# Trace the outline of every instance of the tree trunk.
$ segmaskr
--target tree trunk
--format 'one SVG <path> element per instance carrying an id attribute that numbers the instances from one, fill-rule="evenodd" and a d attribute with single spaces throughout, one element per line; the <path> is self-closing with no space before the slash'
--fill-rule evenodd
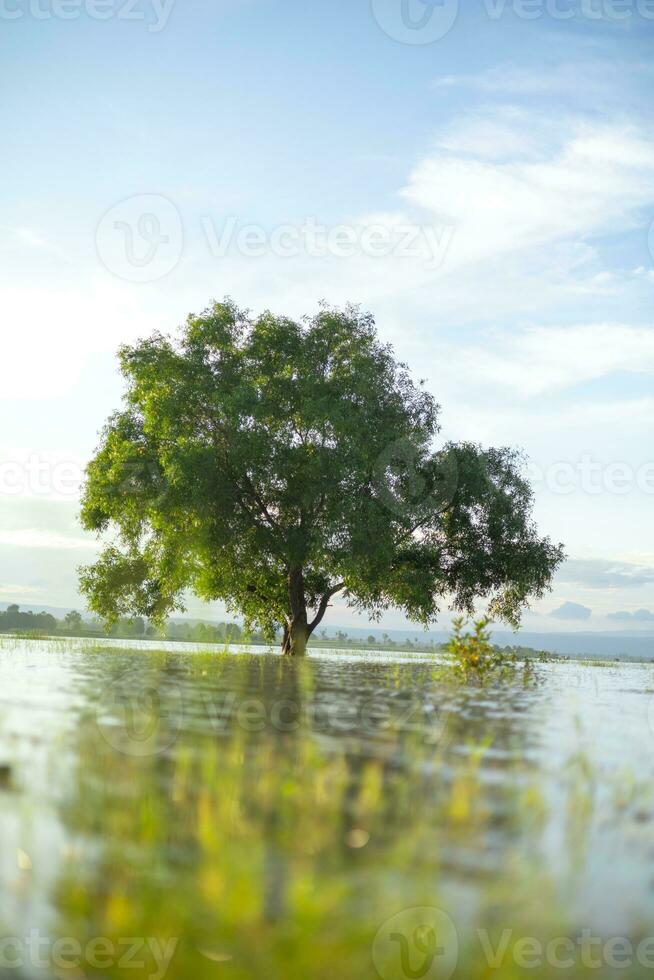
<path id="1" fill-rule="evenodd" d="M 306 623 L 292 623 L 289 633 L 289 639 L 288 646 L 286 653 L 291 656 L 305 656 L 309 634 L 308 627 Z"/>
<path id="2" fill-rule="evenodd" d="M 306 648 L 310 632 L 309 627 L 305 624 L 303 629 L 302 624 L 285 624 L 281 648 L 282 655 L 292 656 L 303 656 L 306 652 Z"/>
<path id="3" fill-rule="evenodd" d="M 333 586 L 325 592 L 320 601 L 314 618 L 310 623 L 308 619 L 302 567 L 294 566 L 289 570 L 288 583 L 290 613 L 287 617 L 284 629 L 281 651 L 283 655 L 296 656 L 305 656 L 308 639 L 322 620 L 331 598 L 338 592 L 346 587 L 345 582 L 341 582 Z"/>
<path id="4" fill-rule="evenodd" d="M 289 570 L 288 583 L 290 615 L 284 629 L 284 635 L 282 647 L 282 653 L 291 656 L 305 656 L 310 630 L 308 625 L 303 573 L 301 567 L 294 566 Z"/>

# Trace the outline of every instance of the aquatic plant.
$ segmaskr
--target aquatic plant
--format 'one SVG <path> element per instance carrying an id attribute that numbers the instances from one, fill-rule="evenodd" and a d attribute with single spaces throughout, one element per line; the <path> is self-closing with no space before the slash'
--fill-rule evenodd
<path id="1" fill-rule="evenodd" d="M 456 671 L 466 676 L 482 679 L 499 672 L 511 670 L 521 663 L 529 670 L 529 663 L 527 659 L 520 661 L 516 654 L 504 651 L 491 643 L 491 635 L 488 628 L 491 623 L 490 619 L 483 617 L 472 622 L 473 630 L 469 633 L 463 632 L 467 622 L 464 617 L 457 617 L 453 622 L 453 632 L 446 649 L 454 659 Z"/>

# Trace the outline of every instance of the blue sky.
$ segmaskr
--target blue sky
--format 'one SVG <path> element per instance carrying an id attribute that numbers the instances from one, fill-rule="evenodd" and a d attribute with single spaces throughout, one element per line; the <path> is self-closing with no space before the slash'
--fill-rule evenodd
<path id="1" fill-rule="evenodd" d="M 3 384 L 0 393 L 0 601 L 77 605 L 75 567 L 91 558 L 96 544 L 77 528 L 75 477 L 92 451 L 102 422 L 121 397 L 114 356 L 117 345 L 158 329 L 171 330 L 188 314 L 227 294 L 245 307 L 302 315 L 320 302 L 359 302 L 375 313 L 380 330 L 443 404 L 443 436 L 524 447 L 537 493 L 536 516 L 543 530 L 565 544 L 571 560 L 558 576 L 553 594 L 533 608 L 524 623 L 545 628 L 614 628 L 648 623 L 612 615 L 654 608 L 654 481 L 653 424 L 654 140 L 652 121 L 654 2 L 621 0 L 469 0 L 460 10 L 453 1 L 272 2 L 266 0 L 4 0 L 0 4 L 3 155 L 0 255 Z M 339 622 L 354 622 L 347 610 L 337 610 Z"/>

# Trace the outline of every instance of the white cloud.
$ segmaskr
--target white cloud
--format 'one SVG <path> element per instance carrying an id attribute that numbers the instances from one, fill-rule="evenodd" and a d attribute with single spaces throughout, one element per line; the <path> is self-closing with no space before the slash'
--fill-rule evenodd
<path id="1" fill-rule="evenodd" d="M 21 530 L 14 530 L 0 531 L 0 546 L 6 546 L 10 547 L 64 550 L 98 550 L 97 542 L 93 538 L 72 537 L 38 529 L 25 529 Z"/>
<path id="2" fill-rule="evenodd" d="M 547 65 L 523 67 L 515 64 L 502 64 L 480 72 L 467 74 L 452 74 L 436 77 L 433 84 L 436 90 L 462 90 L 491 99 L 513 98 L 525 101 L 533 108 L 551 101 L 553 97 L 565 97 L 565 105 L 578 104 L 585 107 L 599 99 L 605 112 L 608 107 L 622 108 L 628 95 L 633 105 L 638 99 L 639 92 L 649 92 L 653 67 L 650 62 L 597 59 L 576 57 Z"/>
<path id="3" fill-rule="evenodd" d="M 475 116 L 440 137 L 440 148 L 417 165 L 402 193 L 406 200 L 457 227 L 448 258 L 447 270 L 484 260 L 496 262 L 509 253 L 529 250 L 567 240 L 582 241 L 585 236 L 614 233 L 637 223 L 636 211 L 654 202 L 654 142 L 641 136 L 635 126 L 579 124 L 556 143 L 537 150 L 532 133 L 540 127 L 542 119 L 517 118 L 510 126 L 505 114 L 490 117 L 482 127 Z M 511 159 L 503 161 L 495 159 L 507 143 Z"/>
<path id="4" fill-rule="evenodd" d="M 0 226 L 0 248 L 7 246 L 13 250 L 20 248 L 39 253 L 46 253 L 62 262 L 72 264 L 72 259 L 56 244 L 50 241 L 39 231 L 33 228 L 4 226 Z"/>
<path id="5" fill-rule="evenodd" d="M 18 595 L 38 596 L 44 594 L 45 589 L 38 587 L 23 585 L 17 585 L 7 584 L 5 585 L 0 585 L 0 597 L 6 600 L 15 601 L 15 597 Z"/>
<path id="6" fill-rule="evenodd" d="M 200 238 L 199 228 L 176 274 L 146 286 L 122 283 L 89 259 L 88 242 L 84 262 L 53 271 L 38 264 L 36 256 L 45 240 L 39 233 L 23 229 L 35 252 L 27 286 L 9 265 L 0 303 L 1 322 L 11 325 L 3 340 L 3 399 L 41 399 L 71 390 L 92 356 L 111 356 L 119 344 L 159 329 L 173 329 L 189 311 L 227 293 L 256 310 L 267 306 L 293 316 L 309 312 L 323 296 L 335 304 L 354 300 L 374 309 L 390 334 L 394 321 L 404 337 L 409 316 L 424 352 L 426 333 L 445 324 L 524 314 L 537 303 L 542 311 L 561 301 L 581 303 L 609 295 L 617 301 L 623 289 L 647 290 L 651 272 L 630 273 L 630 282 L 599 262 L 595 239 L 602 235 L 626 230 L 641 221 L 640 210 L 654 203 L 654 143 L 636 127 L 618 123 L 602 126 L 534 110 L 530 115 L 509 106 L 470 114 L 437 135 L 434 151 L 417 164 L 400 193 L 402 208 L 394 208 L 395 201 L 380 201 L 379 213 L 336 215 L 335 220 L 355 225 L 411 223 L 437 231 L 449 223 L 455 228 L 441 268 L 429 267 L 430 251 L 416 259 L 390 255 L 379 259 L 360 254 L 351 259 L 265 256 L 257 260 L 232 253 L 217 261 Z"/>
<path id="7" fill-rule="evenodd" d="M 451 362 L 460 375 L 474 378 L 476 382 L 497 385 L 523 396 L 536 395 L 621 372 L 654 375 L 654 328 L 614 324 L 586 324 L 573 326 L 524 328 L 520 331 L 503 332 L 490 335 L 477 346 L 450 353 Z M 645 399 L 645 409 L 651 410 L 650 399 Z M 628 411 L 632 411 L 633 403 L 627 401 Z"/>

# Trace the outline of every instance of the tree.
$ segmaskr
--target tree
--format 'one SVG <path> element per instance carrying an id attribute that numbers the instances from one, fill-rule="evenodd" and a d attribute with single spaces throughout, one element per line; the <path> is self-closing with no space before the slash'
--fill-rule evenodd
<path id="1" fill-rule="evenodd" d="M 22 614 L 21 615 L 19 605 L 15 604 L 10 604 L 7 608 L 5 615 L 5 624 L 8 629 L 14 629 L 19 628 Z"/>
<path id="2" fill-rule="evenodd" d="M 79 631 L 82 627 L 83 623 L 81 614 L 76 611 L 72 610 L 64 617 L 64 624 L 65 628 L 73 632 Z"/>
<path id="3" fill-rule="evenodd" d="M 487 599 L 491 613 L 514 623 L 530 595 L 541 596 L 562 557 L 561 548 L 538 536 L 531 519 L 532 493 L 522 474 L 522 457 L 508 449 L 482 450 L 472 443 L 433 445 L 439 433 L 439 406 L 378 338 L 372 317 L 352 307 L 341 311 L 324 307 L 312 318 L 299 322 L 267 312 L 253 320 L 227 300 L 189 318 L 179 337 L 154 336 L 119 351 L 120 365 L 126 384 L 123 408 L 108 419 L 97 451 L 87 469 L 81 520 L 87 529 L 118 534 L 93 566 L 81 569 L 81 585 L 92 609 L 109 620 L 137 613 L 157 622 L 182 605 L 187 589 L 207 600 L 220 599 L 244 617 L 246 629 L 259 628 L 269 639 L 281 628 L 283 653 L 301 655 L 334 596 L 341 592 L 349 605 L 377 618 L 392 605 L 424 625 L 434 621 L 443 605 L 468 613 L 477 599 Z"/>
<path id="4" fill-rule="evenodd" d="M 112 627 L 111 631 L 112 635 L 129 638 L 140 638 L 145 634 L 146 624 L 141 616 L 126 616 L 122 617 L 110 618 Z"/>
<path id="5" fill-rule="evenodd" d="M 140 616 L 135 616 L 129 623 L 129 633 L 135 637 L 141 637 L 145 634 L 146 626 L 144 619 Z"/>

